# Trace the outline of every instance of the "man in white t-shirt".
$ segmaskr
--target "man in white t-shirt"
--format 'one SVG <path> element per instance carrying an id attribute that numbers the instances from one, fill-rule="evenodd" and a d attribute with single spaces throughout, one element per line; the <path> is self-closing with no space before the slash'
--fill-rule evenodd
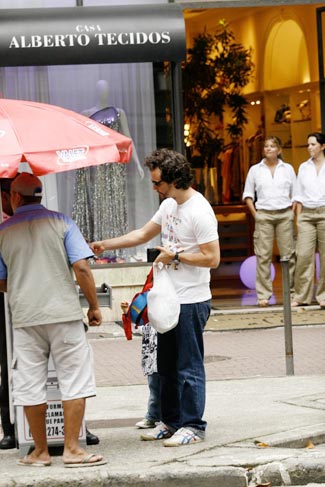
<path id="1" fill-rule="evenodd" d="M 181 304 L 181 310 L 178 325 L 172 330 L 164 334 L 158 334 L 158 350 L 157 354 L 158 370 L 161 381 L 161 401 L 162 421 L 153 429 L 140 435 L 142 440 L 164 440 L 164 446 L 179 446 L 204 441 L 207 422 L 203 420 L 205 404 L 205 382 L 203 332 L 210 313 L 211 303 L 210 278 L 210 268 L 218 267 L 220 260 L 220 252 L 216 218 L 211 206 L 205 198 L 191 187 L 193 176 L 191 166 L 182 154 L 166 149 L 161 149 L 154 152 L 145 159 L 145 164 L 150 170 L 153 187 L 163 200 L 156 214 L 141 228 L 130 232 L 124 236 L 92 243 L 91 248 L 97 255 L 106 250 L 131 247 L 148 242 L 161 233 L 160 253 L 155 262 L 161 262 L 166 266 L 174 285 Z"/>

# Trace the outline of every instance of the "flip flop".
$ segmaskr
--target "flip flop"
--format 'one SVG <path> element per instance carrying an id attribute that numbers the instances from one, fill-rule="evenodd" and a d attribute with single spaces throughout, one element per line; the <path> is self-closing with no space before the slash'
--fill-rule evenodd
<path id="1" fill-rule="evenodd" d="M 29 456 L 27 454 L 26 456 L 18 460 L 17 461 L 17 465 L 29 467 L 47 467 L 51 465 L 51 461 L 45 461 L 39 460 L 31 461 Z"/>
<path id="2" fill-rule="evenodd" d="M 107 463 L 107 460 L 103 459 L 103 457 L 96 461 L 91 461 L 92 458 L 100 456 L 101 455 L 93 454 L 89 454 L 79 461 L 77 462 L 68 462 L 64 463 L 64 467 L 69 468 L 77 468 L 90 467 L 94 466 L 103 465 Z"/>

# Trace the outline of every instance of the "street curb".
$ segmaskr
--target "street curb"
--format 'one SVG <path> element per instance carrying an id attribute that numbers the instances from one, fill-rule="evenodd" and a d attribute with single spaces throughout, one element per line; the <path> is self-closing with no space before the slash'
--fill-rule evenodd
<path id="1" fill-rule="evenodd" d="M 88 469 L 69 471 L 51 473 L 50 467 L 42 470 L 34 469 L 26 469 L 26 475 L 22 478 L 1 478 L 0 487 L 124 487 L 150 487 L 154 486 L 161 487 L 165 486 L 172 487 L 211 487 L 211 485 L 226 487 L 248 487 L 270 482 L 272 486 L 306 485 L 310 483 L 325 483 L 325 463 L 323 455 L 322 458 L 306 459 L 302 462 L 294 458 L 279 462 L 275 461 L 254 467 L 250 466 L 243 466 L 201 467 L 198 472 L 198 467 L 169 465 L 167 472 L 166 465 L 162 468 L 155 468 L 154 472 L 142 472 L 132 473 L 125 471 L 111 473 L 107 467 L 92 467 Z"/>
<path id="2" fill-rule="evenodd" d="M 246 307 L 234 308 L 212 309 L 210 314 L 211 316 L 220 315 L 230 315 L 257 314 L 280 313 L 284 311 L 284 306 L 271 306 L 269 307 L 265 307 L 261 308 L 257 307 L 253 308 L 244 308 Z M 292 313 L 300 313 L 304 311 L 325 311 L 318 305 L 308 305 L 304 306 L 291 308 Z"/>
<path id="3" fill-rule="evenodd" d="M 321 483 L 325 482 L 325 462 L 320 460 L 315 459 L 311 460 L 305 459 L 303 463 L 298 461 L 295 459 L 290 459 L 283 462 L 276 462 L 256 467 L 250 472 L 249 479 L 249 485 L 255 486 L 256 485 L 270 482 L 272 486 L 306 485 L 310 483 Z"/>
<path id="4" fill-rule="evenodd" d="M 296 449 L 309 447 L 308 446 L 310 442 L 314 445 L 325 444 L 325 423 L 320 423 L 322 424 L 305 427 L 298 428 L 266 436 L 262 436 L 255 440 L 254 444 L 263 443 L 269 447 L 290 448 Z"/>
<path id="5" fill-rule="evenodd" d="M 226 466 L 228 467 L 207 468 L 199 472 L 194 468 L 179 468 L 175 471 L 170 471 L 166 474 L 166 468 L 155 470 L 154 474 L 143 473 L 129 474 L 131 473 L 110 474 L 108 470 L 103 469 L 99 470 L 92 467 L 86 471 L 80 472 L 68 472 L 68 474 L 52 476 L 47 475 L 40 478 L 37 474 L 27 475 L 22 479 L 0 479 L 0 487 L 95 487 L 152 487 L 153 485 L 162 487 L 168 485 L 168 487 L 211 487 L 211 485 L 226 487 L 247 487 L 247 472 L 245 468 Z"/>

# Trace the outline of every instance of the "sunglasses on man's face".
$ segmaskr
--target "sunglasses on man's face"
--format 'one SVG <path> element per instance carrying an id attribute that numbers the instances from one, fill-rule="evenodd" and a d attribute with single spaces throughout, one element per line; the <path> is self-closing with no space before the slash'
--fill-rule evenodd
<path id="1" fill-rule="evenodd" d="M 163 180 L 157 181 L 152 181 L 154 180 L 151 181 L 152 183 L 155 187 L 159 187 L 162 182 L 163 182 Z"/>

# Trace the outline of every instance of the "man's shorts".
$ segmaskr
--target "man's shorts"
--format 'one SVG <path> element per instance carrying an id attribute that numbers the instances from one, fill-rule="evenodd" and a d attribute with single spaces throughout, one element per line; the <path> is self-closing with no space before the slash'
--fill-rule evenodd
<path id="1" fill-rule="evenodd" d="M 12 373 L 14 405 L 19 406 L 35 405 L 47 403 L 46 386 L 48 374 L 48 360 L 51 353 L 54 364 L 61 394 L 62 401 L 96 396 L 92 351 L 87 339 L 83 321 L 40 325 L 29 327 L 13 329 L 13 354 Z"/>

